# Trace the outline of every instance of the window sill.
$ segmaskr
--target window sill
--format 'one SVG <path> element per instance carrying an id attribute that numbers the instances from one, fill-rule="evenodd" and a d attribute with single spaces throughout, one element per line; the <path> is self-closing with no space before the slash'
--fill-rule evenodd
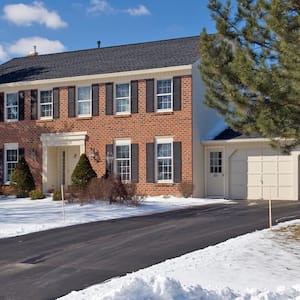
<path id="1" fill-rule="evenodd" d="M 157 111 L 156 110 L 155 115 L 174 115 L 174 111 L 163 111 L 159 112 L 161 111 Z"/>
<path id="2" fill-rule="evenodd" d="M 131 118 L 132 115 L 130 114 L 116 114 L 115 113 L 114 118 Z"/>
<path id="3" fill-rule="evenodd" d="M 53 122 L 53 119 L 39 119 L 35 121 L 38 123 L 44 123 L 49 122 Z"/>
<path id="4" fill-rule="evenodd" d="M 76 120 L 91 120 L 92 118 L 92 116 L 77 116 Z"/>
<path id="5" fill-rule="evenodd" d="M 175 183 L 173 182 L 156 182 L 156 185 L 159 187 L 166 187 L 175 186 Z"/>

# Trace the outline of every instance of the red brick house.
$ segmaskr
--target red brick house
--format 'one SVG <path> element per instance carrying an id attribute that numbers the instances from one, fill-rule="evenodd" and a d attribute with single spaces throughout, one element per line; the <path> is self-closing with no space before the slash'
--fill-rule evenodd
<path id="1" fill-rule="evenodd" d="M 44 55 L 37 55 L 13 59 L 0 66 L 0 182 L 7 184 L 20 155 L 25 155 L 37 184 L 45 192 L 58 188 L 62 182 L 68 186 L 71 182 L 71 175 L 81 153 L 86 153 L 94 169 L 100 177 L 109 167 L 125 181 L 137 182 L 139 192 L 150 195 L 167 194 L 178 195 L 178 184 L 183 181 L 193 182 L 195 186 L 195 195 L 203 195 L 204 187 L 203 155 L 200 141 L 219 119 L 214 112 L 203 105 L 204 95 L 204 88 L 198 72 L 198 36 L 177 39 Z"/>

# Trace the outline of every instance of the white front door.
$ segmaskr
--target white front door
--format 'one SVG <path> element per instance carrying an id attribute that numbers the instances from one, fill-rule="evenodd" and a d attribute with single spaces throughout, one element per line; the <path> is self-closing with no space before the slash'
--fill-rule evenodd
<path id="1" fill-rule="evenodd" d="M 207 196 L 212 197 L 224 197 L 224 152 L 222 148 L 215 148 L 213 149 L 208 149 L 207 152 L 207 160 L 206 158 L 207 164 L 207 183 L 206 192 Z"/>

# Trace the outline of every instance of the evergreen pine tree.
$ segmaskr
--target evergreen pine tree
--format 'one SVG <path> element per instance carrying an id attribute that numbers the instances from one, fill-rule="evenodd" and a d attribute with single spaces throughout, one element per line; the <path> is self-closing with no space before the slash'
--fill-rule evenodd
<path id="1" fill-rule="evenodd" d="M 87 158 L 86 154 L 82 154 L 71 176 L 72 183 L 72 187 L 77 188 L 75 189 L 83 190 L 87 187 L 89 182 L 91 178 L 97 177 L 97 176 L 90 163 L 89 159 Z"/>
<path id="2" fill-rule="evenodd" d="M 201 62 L 199 69 L 206 86 L 206 104 L 218 111 L 232 128 L 245 134 L 259 133 L 263 137 L 272 139 L 273 143 L 288 151 L 300 142 L 300 2 L 292 0 L 238 0 L 236 8 L 232 6 L 229 0 L 223 5 L 219 0 L 210 0 L 208 6 L 216 23 L 217 33 L 209 36 L 204 28 L 200 40 L 200 56 Z M 281 141 L 276 140 L 280 137 Z"/>
<path id="3" fill-rule="evenodd" d="M 28 197 L 29 192 L 35 189 L 35 183 L 32 174 L 28 165 L 24 157 L 22 156 L 21 156 L 11 176 L 10 180 L 10 184 L 14 189 L 16 193 L 17 197 Z"/>

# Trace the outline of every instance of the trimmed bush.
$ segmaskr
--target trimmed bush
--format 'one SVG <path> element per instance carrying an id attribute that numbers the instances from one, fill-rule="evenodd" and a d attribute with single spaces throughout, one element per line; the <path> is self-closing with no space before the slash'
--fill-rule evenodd
<path id="1" fill-rule="evenodd" d="M 52 196 L 52 200 L 55 201 L 61 201 L 62 200 L 62 196 L 60 191 L 55 191 Z"/>
<path id="2" fill-rule="evenodd" d="M 11 176 L 10 181 L 10 185 L 13 187 L 17 197 L 28 197 L 28 193 L 34 189 L 35 185 L 33 177 L 29 167 L 24 157 L 22 156 L 21 156 Z"/>
<path id="3" fill-rule="evenodd" d="M 91 165 L 89 160 L 85 154 L 82 154 L 71 176 L 72 184 L 72 189 L 82 191 L 86 189 L 91 179 L 97 177 L 97 176 Z"/>
<path id="4" fill-rule="evenodd" d="M 30 200 L 44 199 L 45 197 L 45 196 L 41 190 L 37 189 L 36 189 L 34 190 L 33 190 L 29 192 L 29 197 L 32 199 Z"/>
<path id="5" fill-rule="evenodd" d="M 193 194 L 194 187 L 192 183 L 190 182 L 184 181 L 180 183 L 178 187 L 178 190 L 184 198 L 187 198 L 192 196 Z"/>

